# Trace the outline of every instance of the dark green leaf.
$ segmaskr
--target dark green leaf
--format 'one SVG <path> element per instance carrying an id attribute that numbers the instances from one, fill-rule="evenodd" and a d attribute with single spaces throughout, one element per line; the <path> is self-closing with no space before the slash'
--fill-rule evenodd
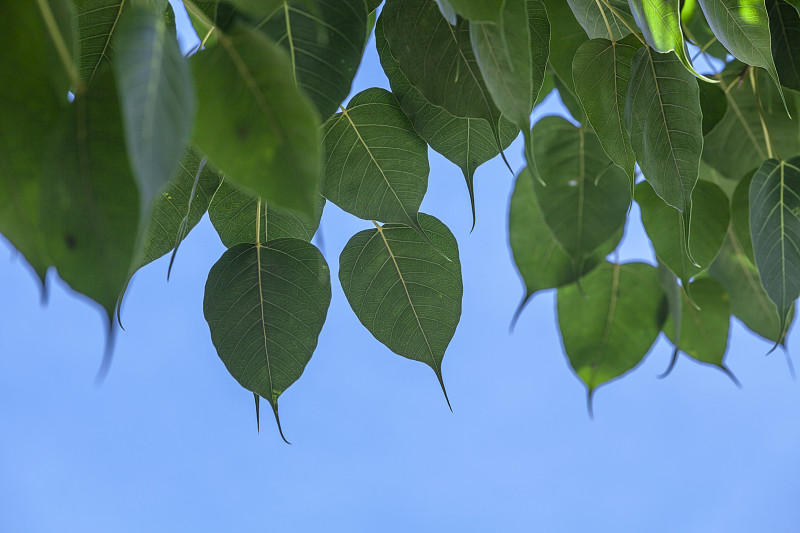
<path id="1" fill-rule="evenodd" d="M 785 2 L 777 0 L 767 0 L 766 4 L 768 11 L 772 54 L 780 81 L 783 86 L 795 90 L 800 90 L 800 15 L 797 10 Z"/>
<path id="2" fill-rule="evenodd" d="M 718 366 L 724 369 L 723 360 L 727 347 L 730 318 L 730 298 L 721 285 L 712 278 L 704 278 L 693 281 L 687 289 L 691 295 L 692 303 L 684 293 L 682 300 L 682 319 L 679 328 L 679 337 L 675 336 L 676 327 L 672 316 L 668 316 L 663 329 L 668 338 L 681 351 L 702 362 Z"/>
<path id="3" fill-rule="evenodd" d="M 215 166 L 233 181 L 252 190 L 257 194 L 284 207 L 313 214 L 317 206 L 319 168 L 317 118 L 311 103 L 299 93 L 293 82 L 291 64 L 285 53 L 255 30 L 240 26 L 230 35 L 219 35 L 219 44 L 208 50 L 197 53 L 192 59 L 198 105 L 194 136 L 195 142 Z"/>
<path id="4" fill-rule="evenodd" d="M 669 324 L 664 326 L 665 331 L 669 330 L 672 334 L 674 348 L 670 364 L 666 371 L 658 377 L 666 377 L 674 367 L 677 360 L 678 352 L 678 346 L 681 336 L 681 328 L 683 317 L 683 306 L 682 302 L 684 297 L 682 288 L 678 283 L 677 279 L 674 273 L 661 261 L 657 258 L 657 268 L 661 285 L 666 297 Z"/>
<path id="5" fill-rule="evenodd" d="M 441 367 L 446 349 L 455 332 L 461 313 L 461 302 L 463 290 L 457 242 L 446 226 L 433 217 L 420 213 L 419 223 L 436 249 L 411 228 L 393 224 L 357 233 L 346 245 L 340 257 L 339 277 L 345 294 L 358 319 L 376 338 L 397 354 L 429 365 L 434 371 L 444 391 Z"/>
<path id="6" fill-rule="evenodd" d="M 227 250 L 211 270 L 206 284 L 203 308 L 217 352 L 230 373 L 243 387 L 266 399 L 272 407 L 282 436 L 278 414 L 278 397 L 292 384 L 299 379 L 315 348 L 330 305 L 331 293 L 329 269 L 321 253 L 310 243 L 295 239 L 281 239 L 258 245 L 241 244 Z"/>
<path id="7" fill-rule="evenodd" d="M 636 187 L 636 200 L 641 208 L 642 221 L 658 258 L 666 264 L 681 280 L 685 286 L 690 279 L 710 266 L 723 244 L 730 220 L 730 210 L 727 196 L 718 186 L 706 181 L 698 181 L 693 196 L 695 207 L 689 230 L 689 246 L 697 266 L 687 257 L 681 213 L 661 200 L 655 193 L 649 183 L 641 182 Z"/>
<path id="8" fill-rule="evenodd" d="M 630 30 L 602 1 L 594 0 L 567 0 L 574 15 L 586 32 L 590 39 L 596 39 L 603 38 L 618 41 L 630 34 Z M 635 23 L 626 0 L 610 0 L 608 2 L 629 26 L 635 27 Z"/>
<path id="9" fill-rule="evenodd" d="M 142 198 L 152 202 L 164 185 L 175 172 L 182 157 L 191 132 L 194 112 L 194 91 L 188 64 L 182 55 L 175 37 L 170 34 L 164 19 L 145 6 L 137 6 L 123 15 L 114 42 L 115 52 L 114 67 L 125 126 L 128 152 Z M 142 216 L 149 215 L 149 206 Z"/>
<path id="10" fill-rule="evenodd" d="M 61 278 L 75 290 L 88 296 L 100 304 L 110 317 L 127 280 L 135 249 L 142 205 L 126 154 L 122 119 L 112 74 L 108 68 L 95 77 L 87 92 L 77 97 L 56 131 L 56 139 L 44 168 L 49 183 L 44 192 L 42 220 L 48 231 L 48 250 Z"/>
<path id="11" fill-rule="evenodd" d="M 605 154 L 595 134 L 583 127 L 577 128 L 561 117 L 545 117 L 533 127 L 534 153 L 541 182 L 537 181 L 534 186 L 539 206 L 546 222 L 556 239 L 573 260 L 573 272 L 582 272 L 581 265 L 597 248 L 611 239 L 624 224 L 631 200 L 631 187 L 625 172 L 615 165 Z"/>
<path id="12" fill-rule="evenodd" d="M 324 121 L 336 111 L 349 92 L 357 69 L 359 65 L 367 36 L 367 24 L 368 12 L 364 0 L 295 0 L 280 3 L 279 8 L 258 23 L 258 27 L 289 53 L 296 84 L 306 92 Z"/>
<path id="13" fill-rule="evenodd" d="M 447 0 L 451 7 L 459 14 L 468 20 L 483 21 L 497 21 L 500 17 L 500 13 L 507 0 Z M 391 4 L 391 0 L 388 0 L 387 4 Z"/>
<path id="14" fill-rule="evenodd" d="M 372 88 L 359 93 L 349 102 L 347 110 L 330 118 L 322 127 L 325 158 L 323 190 L 325 197 L 346 211 L 360 218 L 402 223 L 417 227 L 417 212 L 426 191 L 429 169 L 426 144 L 419 136 L 392 93 L 382 89 Z"/>
<path id="15" fill-rule="evenodd" d="M 516 266 L 522 278 L 526 288 L 525 300 L 538 291 L 562 286 L 576 281 L 578 277 L 571 257 L 560 245 L 545 221 L 542 211 L 537 201 L 534 189 L 534 178 L 532 172 L 526 167 L 517 178 L 511 201 L 509 216 L 509 235 L 511 248 Z M 585 274 L 604 261 L 605 256 L 613 251 L 622 236 L 620 231 L 586 258 L 582 266 L 581 275 Z"/>
<path id="16" fill-rule="evenodd" d="M 606 263 L 598 267 L 582 279 L 582 292 L 575 284 L 558 289 L 557 302 L 558 320 L 566 353 L 575 372 L 588 388 L 590 395 L 597 386 L 622 375 L 634 367 L 643 359 L 661 330 L 665 318 L 664 295 L 656 268 L 642 263 L 632 263 L 621 265 Z"/>
<path id="17" fill-rule="evenodd" d="M 733 229 L 742 249 L 742 251 L 753 264 L 755 264 L 755 260 L 750 230 L 749 195 L 750 186 L 756 170 L 754 170 L 746 175 L 738 182 L 731 198 L 731 220 L 733 224 Z"/>
<path id="18" fill-rule="evenodd" d="M 456 117 L 485 119 L 491 126 L 497 145 L 499 141 L 498 123 L 500 112 L 493 101 L 485 84 L 473 53 L 469 35 L 469 22 L 462 19 L 456 27 L 451 26 L 442 16 L 434 0 L 388 0 L 381 14 L 384 32 L 392 55 L 411 85 L 417 89 L 430 103 L 443 108 Z"/>
<path id="19" fill-rule="evenodd" d="M 493 136 L 492 130 L 486 120 L 456 117 L 441 107 L 433 105 L 415 88 L 409 82 L 398 66 L 396 60 L 392 57 L 383 32 L 383 22 L 379 18 L 375 29 L 376 43 L 381 63 L 390 83 L 393 93 L 420 136 L 435 150 L 461 168 L 468 186 L 474 219 L 474 199 L 473 178 L 475 169 L 498 154 L 499 150 Z M 516 126 L 501 116 L 499 129 L 502 149 L 507 148 L 519 132 Z"/>
<path id="20" fill-rule="evenodd" d="M 549 63 L 555 73 L 566 86 L 568 90 L 574 92 L 572 72 L 573 59 L 577 51 L 582 44 L 589 40 L 586 33 L 576 19 L 568 4 L 563 0 L 543 0 L 546 7 L 551 29 L 551 41 L 553 45 L 550 50 Z"/>
<path id="21" fill-rule="evenodd" d="M 312 239 L 319 225 L 322 209 L 318 210 L 319 216 L 315 219 L 309 219 L 303 214 L 276 207 L 264 200 L 259 203 L 258 197 L 225 181 L 219 187 L 208 210 L 210 219 L 224 245 L 229 248 L 239 244 L 248 244 L 263 243 L 282 238 L 293 238 L 308 241 Z M 260 204 L 261 212 L 257 212 Z M 260 235 L 256 235 L 257 227 Z M 320 197 L 320 203 L 325 201 Z"/>
<path id="22" fill-rule="evenodd" d="M 648 47 L 642 47 L 632 62 L 625 114 L 634 153 L 644 176 L 663 200 L 680 211 L 684 218 L 684 232 L 688 234 L 692 208 L 692 191 L 698 178 L 700 158 L 703 150 L 702 117 L 697 79 L 685 69 L 674 54 L 661 54 L 654 52 Z"/>
<path id="23" fill-rule="evenodd" d="M 702 130 L 705 137 L 723 118 L 727 110 L 728 105 L 726 96 L 724 91 L 719 84 L 699 83 L 699 90 L 700 102 L 702 113 Z"/>
<path id="24" fill-rule="evenodd" d="M 787 319 L 794 302 L 800 294 L 800 157 L 795 157 L 785 161 L 770 159 L 763 163 L 753 177 L 749 192 L 750 212 L 750 226 L 754 255 L 762 283 L 767 294 L 777 307 L 781 317 L 781 332 L 785 332 Z"/>
<path id="25" fill-rule="evenodd" d="M 592 127 L 596 131 L 602 147 L 616 165 L 624 169 L 633 183 L 635 159 L 626 125 L 624 114 L 626 96 L 632 59 L 641 45 L 635 37 L 631 36 L 619 42 L 602 39 L 594 39 L 583 44 L 575 54 L 572 73 L 575 89 Z"/>
<path id="26" fill-rule="evenodd" d="M 123 13 L 131 8 L 131 2 L 127 0 L 73 0 L 77 11 L 77 19 L 80 44 L 79 69 L 81 79 L 90 84 L 102 65 L 110 63 L 114 49 L 112 41 L 119 26 Z"/>

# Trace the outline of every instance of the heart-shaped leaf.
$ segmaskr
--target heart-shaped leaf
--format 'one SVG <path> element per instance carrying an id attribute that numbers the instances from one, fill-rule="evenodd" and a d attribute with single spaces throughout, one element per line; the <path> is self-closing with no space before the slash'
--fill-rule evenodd
<path id="1" fill-rule="evenodd" d="M 443 356 L 460 320 L 463 289 L 457 242 L 446 226 L 432 216 L 420 214 L 420 225 L 434 246 L 428 243 L 416 230 L 398 224 L 389 224 L 360 232 L 350 239 L 341 254 L 339 276 L 345 295 L 361 323 L 381 342 L 398 355 L 428 364 L 434 371 L 447 398 L 441 370 Z"/>
<path id="2" fill-rule="evenodd" d="M 278 397 L 300 377 L 316 346 L 331 299 L 330 273 L 322 254 L 310 243 L 296 239 L 280 239 L 264 244 L 239 244 L 226 251 L 211 270 L 206 284 L 203 308 L 211 333 L 211 338 L 219 356 L 232 376 L 245 388 L 266 399 L 272 407 L 282 437 L 278 409 Z"/>

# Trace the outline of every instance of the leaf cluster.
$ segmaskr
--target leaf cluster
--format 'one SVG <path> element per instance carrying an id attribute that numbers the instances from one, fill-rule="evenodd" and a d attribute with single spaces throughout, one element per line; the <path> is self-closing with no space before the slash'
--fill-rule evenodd
<path id="1" fill-rule="evenodd" d="M 207 212 L 227 250 L 209 272 L 203 306 L 214 346 L 231 375 L 256 398 L 267 400 L 278 422 L 278 397 L 301 376 L 315 349 L 331 299 L 330 271 L 324 255 L 311 243 L 327 201 L 375 226 L 352 236 L 339 257 L 339 280 L 354 313 L 375 338 L 397 354 L 429 365 L 445 391 L 441 363 L 460 319 L 463 289 L 457 239 L 439 219 L 419 211 L 427 189 L 430 147 L 462 169 L 475 217 L 473 179 L 478 166 L 500 155 L 521 132 L 527 168 L 518 173 L 508 216 L 511 249 L 526 289 L 523 304 L 539 291 L 556 288 L 558 320 L 567 357 L 589 392 L 637 366 L 662 330 L 678 352 L 723 369 L 731 316 L 776 345 L 784 345 L 800 286 L 800 87 L 800 5 L 786 0 L 385 0 L 299 0 L 183 0 L 201 43 L 185 57 L 178 48 L 173 10 L 165 0 L 37 0 L 0 3 L 0 16 L 10 22 L 0 40 L 0 232 L 21 252 L 42 281 L 51 266 L 68 285 L 102 306 L 111 329 L 132 275 L 155 259 L 177 251 L 182 240 Z M 634 201 L 638 204 L 658 265 L 609 261 L 621 238 Z M 344 104 L 372 31 L 390 89 L 363 90 Z M 574 120 L 547 116 L 530 128 L 532 109 L 556 90 Z"/>

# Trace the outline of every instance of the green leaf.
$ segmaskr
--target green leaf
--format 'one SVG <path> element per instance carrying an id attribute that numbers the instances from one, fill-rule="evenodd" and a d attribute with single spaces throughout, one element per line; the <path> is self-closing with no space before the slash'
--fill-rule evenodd
<path id="1" fill-rule="evenodd" d="M 456 117 L 441 107 L 433 105 L 415 88 L 409 82 L 390 53 L 383 31 L 383 21 L 379 19 L 375 28 L 376 44 L 383 69 L 390 82 L 392 92 L 417 132 L 430 147 L 458 166 L 464 175 L 470 196 L 474 225 L 475 207 L 473 180 L 475 170 L 482 164 L 498 155 L 499 150 L 493 136 L 492 130 L 486 120 Z M 507 148 L 519 133 L 518 128 L 502 116 L 499 125 L 501 144 L 502 149 Z"/>
<path id="2" fill-rule="evenodd" d="M 323 191 L 325 197 L 346 211 L 361 218 L 401 223 L 417 227 L 417 213 L 427 188 L 429 169 L 426 144 L 419 136 L 391 92 L 373 87 L 360 93 L 350 101 L 346 110 L 330 118 L 322 127 L 325 156 Z"/>
<path id="3" fill-rule="evenodd" d="M 645 356 L 661 330 L 665 317 L 664 295 L 656 268 L 642 263 L 629 263 L 623 265 L 604 263 L 582 279 L 582 292 L 575 284 L 560 288 L 557 295 L 557 307 L 558 321 L 566 353 L 573 368 L 578 376 L 587 386 L 590 400 L 593 391 L 597 386 L 622 375 L 637 365 Z"/>
<path id="4" fill-rule="evenodd" d="M 708 270 L 708 274 L 722 284 L 730 297 L 732 313 L 738 318 L 752 331 L 767 339 L 784 345 L 785 341 L 781 325 L 781 320 L 777 308 L 767 295 L 759 279 L 759 274 L 757 268 L 746 256 L 734 232 L 729 230 L 727 240 L 719 254 Z"/>
<path id="5" fill-rule="evenodd" d="M 800 156 L 784 161 L 769 159 L 763 163 L 753 177 L 749 192 L 750 212 L 750 228 L 755 260 L 765 292 L 777 306 L 781 319 L 781 333 L 787 332 L 787 318 L 800 292 L 800 167 Z"/>
<path id="6" fill-rule="evenodd" d="M 682 3 L 681 14 L 681 23 L 684 34 L 688 40 L 697 46 L 706 53 L 716 58 L 725 59 L 728 52 L 719 42 L 711 30 L 699 5 L 696 0 L 684 0 Z"/>
<path id="7" fill-rule="evenodd" d="M 739 181 L 734 190 L 731 200 L 731 220 L 733 224 L 733 229 L 742 249 L 742 251 L 753 264 L 755 264 L 755 260 L 751 235 L 750 233 L 749 192 L 755 170 L 746 175 Z"/>
<path id="8" fill-rule="evenodd" d="M 456 27 L 451 26 L 442 16 L 434 0 L 391 0 L 384 6 L 381 16 L 385 36 L 391 52 L 409 83 L 422 93 L 429 102 L 446 110 L 456 117 L 485 119 L 490 125 L 497 145 L 499 141 L 498 122 L 501 114 L 491 97 L 482 77 L 472 49 L 469 34 L 469 21 L 461 20 Z"/>
<path id="9" fill-rule="evenodd" d="M 582 44 L 589 40 L 586 33 L 576 19 L 568 4 L 563 0 L 543 0 L 546 7 L 551 31 L 551 41 L 554 45 L 550 48 L 549 63 L 556 75 L 566 86 L 568 90 L 574 92 L 572 72 L 573 59 L 577 51 Z"/>
<path id="10" fill-rule="evenodd" d="M 675 54 L 659 54 L 644 46 L 636 55 L 632 64 L 625 111 L 626 121 L 630 134 L 632 147 L 643 174 L 658 195 L 668 204 L 676 208 L 684 215 L 684 233 L 688 235 L 692 209 L 692 191 L 698 178 L 700 158 L 703 151 L 702 118 L 697 80 L 692 74 L 685 70 Z"/>
<path id="11" fill-rule="evenodd" d="M 554 84 L 559 94 L 559 97 L 566 108 L 575 121 L 585 124 L 587 120 L 585 114 L 584 110 L 579 99 L 573 91 L 569 87 L 565 81 L 560 78 L 561 77 L 554 73 Z M 573 83 L 570 80 L 570 85 Z"/>
<path id="12" fill-rule="evenodd" d="M 137 6 L 122 16 L 114 43 L 115 52 L 114 67 L 125 126 L 126 143 L 134 174 L 147 209 L 142 216 L 149 216 L 149 204 L 177 169 L 191 133 L 194 111 L 194 91 L 188 64 L 182 55 L 175 37 L 170 34 L 163 18 L 144 6 Z"/>
<path id="13" fill-rule="evenodd" d="M 729 198 L 732 198 L 733 194 L 738 182 L 727 178 L 720 173 L 705 162 L 701 160 L 699 176 L 699 180 L 707 181 L 713 183 L 721 188 Z"/>
<path id="14" fill-rule="evenodd" d="M 749 65 L 761 67 L 768 71 L 777 86 L 780 82 L 771 51 L 771 44 L 769 18 L 765 6 L 764 0 L 698 0 L 708 23 L 714 34 L 723 46 L 736 58 Z"/>
<path id="15" fill-rule="evenodd" d="M 766 5 L 768 10 L 771 39 L 771 50 L 780 82 L 783 86 L 796 91 L 800 90 L 800 15 L 797 10 L 787 3 L 779 0 L 767 0 Z"/>
<path id="16" fill-rule="evenodd" d="M 630 30 L 622 22 L 602 1 L 594 0 L 567 0 L 575 17 L 584 29 L 590 39 L 598 39 L 603 38 L 618 41 L 630 34 Z M 620 17 L 632 27 L 635 27 L 636 23 L 633 18 L 626 0 L 609 0 L 609 3 Z"/>
<path id="17" fill-rule="evenodd" d="M 722 73 L 723 84 L 727 89 L 728 109 L 724 117 L 706 137 L 703 160 L 729 179 L 737 180 L 747 172 L 758 167 L 768 156 L 764 134 L 759 117 L 758 106 L 750 80 L 747 75 L 742 78 L 746 66 L 737 61 L 732 61 Z M 800 153 L 800 139 L 798 135 L 798 123 L 787 116 L 778 92 L 770 82 L 765 72 L 759 71 L 755 73 L 765 119 L 776 148 L 781 154 L 791 154 Z M 786 100 L 792 116 L 796 116 L 796 106 L 793 99 Z"/>
<path id="18" fill-rule="evenodd" d="M 312 220 L 303 214 L 280 208 L 254 195 L 225 181 L 218 189 L 208 210 L 210 219 L 222 242 L 228 249 L 238 244 L 254 244 L 258 242 L 264 243 L 283 238 L 290 238 L 311 241 L 319 225 L 322 208 L 317 209 L 319 216 Z M 257 212 L 260 204 L 261 212 Z M 320 203 L 325 201 L 320 197 Z M 255 234 L 258 228 L 259 235 Z"/>
<path id="19" fill-rule="evenodd" d="M 75 290 L 90 297 L 102 306 L 111 318 L 121 292 L 125 285 L 134 254 L 142 208 L 139 195 L 126 155 L 123 125 L 113 77 L 109 69 L 103 69 L 84 95 L 78 95 L 56 130 L 54 144 L 50 149 L 44 172 L 48 178 L 48 185 L 44 190 L 42 218 L 43 225 L 48 228 L 48 250 L 61 278 Z"/>
<path id="20" fill-rule="evenodd" d="M 301 376 L 316 347 L 331 299 L 330 272 L 322 254 L 310 243 L 295 239 L 280 239 L 264 244 L 240 244 L 226 251 L 210 271 L 205 289 L 203 309 L 217 353 L 230 373 L 244 388 L 266 399 L 272 407 L 282 437 L 278 409 L 278 397 Z"/>
<path id="21" fill-rule="evenodd" d="M 261 19 L 271 14 L 280 9 L 285 2 L 282 0 L 225 0 L 230 2 L 233 7 L 255 19 Z"/>
<path id="22" fill-rule="evenodd" d="M 636 200 L 641 208 L 642 221 L 658 258 L 676 274 L 685 287 L 691 278 L 708 268 L 720 250 L 724 242 L 730 219 L 730 211 L 728 198 L 718 186 L 706 181 L 698 181 L 694 190 L 693 199 L 695 207 L 689 230 L 689 246 L 696 264 L 687 256 L 681 213 L 661 200 L 655 193 L 649 183 L 641 182 L 636 187 Z"/>
<path id="23" fill-rule="evenodd" d="M 238 25 L 230 35 L 219 34 L 219 44 L 192 57 L 198 107 L 194 132 L 194 141 L 216 167 L 232 180 L 261 196 L 286 208 L 299 210 L 313 215 L 317 205 L 319 167 L 317 122 L 316 113 L 308 100 L 294 86 L 290 61 L 280 49 L 255 30 Z"/>
<path id="24" fill-rule="evenodd" d="M 349 92 L 366 43 L 368 10 L 363 0 L 296 0 L 281 2 L 276 10 L 257 23 L 258 27 L 289 54 L 295 82 L 309 97 L 323 120 L 333 114 Z"/>
<path id="25" fill-rule="evenodd" d="M 461 315 L 461 302 L 463 290 L 457 242 L 446 226 L 432 216 L 420 214 L 419 222 L 435 249 L 413 229 L 399 225 L 389 224 L 360 232 L 350 239 L 341 254 L 339 276 L 345 294 L 358 319 L 377 339 L 398 355 L 427 364 L 434 370 L 446 397 L 441 369 L 442 361 L 447 347 L 454 334 Z"/>
<path id="26" fill-rule="evenodd" d="M 723 89 L 719 84 L 699 83 L 699 88 L 700 104 L 702 112 L 702 129 L 704 137 L 715 128 L 714 127 L 723 119 L 727 110 L 728 104 L 726 95 Z"/>
<path id="27" fill-rule="evenodd" d="M 509 217 L 509 238 L 515 264 L 525 285 L 526 293 L 523 303 L 540 290 L 560 287 L 578 280 L 572 258 L 562 247 L 549 228 L 536 198 L 533 173 L 527 168 L 518 175 L 512 196 Z M 584 260 L 580 274 L 585 274 L 604 261 L 605 256 L 614 250 L 622 235 L 619 231 Z"/>
<path id="28" fill-rule="evenodd" d="M 513 122 L 525 133 L 530 129 L 530 116 L 542 85 L 548 56 L 550 29 L 544 4 L 539 0 L 518 0 L 504 3 L 499 23 L 487 22 L 471 22 L 470 33 L 473 49 L 480 70 L 493 99 L 504 116 Z"/>
<path id="29" fill-rule="evenodd" d="M 142 244 L 138 249 L 131 273 L 152 262 L 173 250 L 193 227 L 197 225 L 207 210 L 212 198 L 220 185 L 221 176 L 208 165 L 201 167 L 202 157 L 193 150 L 189 148 L 179 164 L 177 171 L 163 188 L 153 204 L 152 213 L 147 223 Z"/>
<path id="30" fill-rule="evenodd" d="M 480 21 L 496 21 L 500 18 L 500 14 L 507 0 L 447 0 L 450 6 L 459 14 L 463 17 L 469 20 Z M 391 0 L 386 3 L 391 4 Z"/>
<path id="31" fill-rule="evenodd" d="M 678 283 L 677 279 L 674 273 L 657 257 L 657 269 L 660 281 L 665 294 L 667 306 L 669 325 L 664 325 L 664 330 L 672 332 L 673 344 L 674 348 L 669 366 L 658 378 L 666 377 L 673 369 L 677 359 L 681 334 L 681 328 L 683 316 L 683 306 L 682 301 L 684 297 L 682 288 Z"/>
<path id="32" fill-rule="evenodd" d="M 577 128 L 561 117 L 545 117 L 533 127 L 534 153 L 541 182 L 537 181 L 534 187 L 539 206 L 547 224 L 558 241 L 572 259 L 574 272 L 581 272 L 583 262 L 599 247 L 611 239 L 624 224 L 631 201 L 631 190 L 630 183 L 625 173 L 606 156 L 596 135 L 584 127 Z"/>
<path id="33" fill-rule="evenodd" d="M 624 117 L 625 103 L 632 59 L 641 45 L 635 37 L 631 36 L 619 42 L 602 39 L 595 39 L 585 42 L 577 51 L 573 60 L 572 73 L 575 90 L 585 111 L 592 128 L 597 132 L 602 147 L 615 164 L 626 171 L 632 184 L 634 177 L 635 156 L 632 149 Z"/>
<path id="34" fill-rule="evenodd" d="M 102 65 L 111 63 L 114 47 L 112 41 L 119 27 L 119 23 L 123 15 L 131 6 L 132 2 L 128 0 L 73 0 L 77 13 L 78 32 L 80 41 L 79 72 L 82 80 L 90 84 Z"/>
<path id="35" fill-rule="evenodd" d="M 672 343 L 680 350 L 699 361 L 717 366 L 728 372 L 723 362 L 727 346 L 730 318 L 730 298 L 720 283 L 711 278 L 701 278 L 692 282 L 687 288 L 695 305 L 683 293 L 682 304 L 682 319 L 679 328 L 679 338 L 675 334 L 675 324 L 671 315 L 667 317 L 663 330 Z"/>

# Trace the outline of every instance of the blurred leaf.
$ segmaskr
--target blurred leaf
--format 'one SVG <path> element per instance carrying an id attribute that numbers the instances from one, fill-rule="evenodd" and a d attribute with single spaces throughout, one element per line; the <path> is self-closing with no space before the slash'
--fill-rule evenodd
<path id="1" fill-rule="evenodd" d="M 278 8 L 263 19 L 258 21 L 258 28 L 289 53 L 295 82 L 310 98 L 323 121 L 335 112 L 350 91 L 353 79 L 360 62 L 368 34 L 367 29 L 368 9 L 363 0 L 295 0 L 278 3 Z"/>
<path id="2" fill-rule="evenodd" d="M 731 220 L 733 224 L 733 229 L 742 249 L 742 251 L 753 264 L 755 264 L 755 260 L 751 235 L 750 230 L 749 195 L 750 187 L 755 171 L 755 169 L 746 175 L 738 182 L 731 199 Z"/>
<path id="3" fill-rule="evenodd" d="M 381 342 L 397 354 L 429 365 L 434 370 L 444 392 L 441 364 L 447 347 L 454 334 L 461 315 L 461 303 L 463 290 L 457 242 L 446 226 L 432 216 L 420 214 L 419 221 L 422 228 L 436 247 L 432 246 L 413 229 L 395 224 L 389 224 L 360 232 L 350 239 L 340 257 L 339 277 L 347 299 L 362 324 Z"/>
<path id="4" fill-rule="evenodd" d="M 633 184 L 635 160 L 624 118 L 625 103 L 632 59 L 641 45 L 635 37 L 631 36 L 619 42 L 602 39 L 595 39 L 585 42 L 577 51 L 573 61 L 572 72 L 575 89 L 589 121 L 596 133 L 604 150 L 615 163 L 626 172 Z"/>
<path id="5" fill-rule="evenodd" d="M 125 0 L 73 0 L 76 9 L 79 39 L 80 43 L 79 70 L 81 79 L 87 83 L 91 83 L 102 65 L 110 63 L 114 48 L 112 41 L 119 27 L 119 23 L 124 13 L 130 9 L 132 2 Z"/>
<path id="6" fill-rule="evenodd" d="M 780 81 L 783 86 L 796 91 L 800 90 L 800 15 L 797 10 L 787 3 L 779 0 L 767 0 L 766 5 L 768 12 L 772 54 Z"/>
<path id="7" fill-rule="evenodd" d="M 728 104 L 726 95 L 724 91 L 718 84 L 702 83 L 698 83 L 699 90 L 700 104 L 702 112 L 702 131 L 704 136 L 708 134 L 723 118 L 727 110 Z"/>
<path id="8" fill-rule="evenodd" d="M 664 295 L 656 268 L 642 263 L 629 263 L 623 265 L 604 263 L 582 279 L 582 293 L 575 284 L 558 289 L 557 300 L 558 321 L 565 349 L 571 365 L 580 379 L 586 384 L 590 397 L 596 387 L 625 373 L 637 365 L 645 356 L 661 330 L 665 319 Z"/>
<path id="9" fill-rule="evenodd" d="M 607 39 L 618 41 L 629 35 L 630 31 L 610 9 L 598 0 L 567 0 L 572 11 L 578 21 L 585 30 L 590 39 Z M 609 4 L 613 7 L 617 14 L 623 18 L 630 26 L 635 28 L 636 23 L 632 17 L 627 0 L 609 0 Z"/>
<path id="10" fill-rule="evenodd" d="M 184 153 L 191 131 L 194 113 L 194 90 L 188 64 L 182 56 L 176 40 L 169 32 L 163 18 L 144 6 L 137 6 L 122 16 L 114 43 L 116 53 L 114 68 L 123 114 L 128 152 L 141 195 L 147 210 L 142 213 L 143 218 L 149 216 L 149 206 L 164 185 L 175 172 Z"/>
<path id="11" fill-rule="evenodd" d="M 303 214 L 274 206 L 262 199 L 260 203 L 261 213 L 257 212 L 260 198 L 225 181 L 219 187 L 208 210 L 210 219 L 222 242 L 228 249 L 238 244 L 254 244 L 258 242 L 265 243 L 276 239 L 289 238 L 311 241 L 319 225 L 323 207 L 318 208 L 318 216 L 312 220 Z M 325 200 L 320 197 L 320 204 Z M 256 235 L 257 228 L 260 234 Z"/>
<path id="12" fill-rule="evenodd" d="M 234 182 L 283 207 L 303 211 L 313 216 L 317 205 L 319 167 L 317 122 L 316 113 L 310 103 L 295 87 L 290 62 L 283 52 L 257 31 L 238 25 L 230 35 L 219 35 L 219 44 L 192 57 L 192 63 L 198 103 L 194 133 L 194 141 L 216 167 Z"/>
<path id="13" fill-rule="evenodd" d="M 447 0 L 451 7 L 459 14 L 468 20 L 483 21 L 497 21 L 500 17 L 500 13 L 507 0 Z"/>
<path id="14" fill-rule="evenodd" d="M 800 167 L 800 156 L 784 161 L 772 159 L 764 161 L 753 177 L 749 193 L 750 228 L 755 260 L 765 292 L 777 306 L 781 319 L 781 332 L 787 332 L 787 318 L 800 292 Z"/>
<path id="15" fill-rule="evenodd" d="M 282 436 L 278 412 L 278 397 L 300 377 L 315 348 L 330 305 L 331 293 L 329 269 L 321 253 L 310 243 L 296 239 L 280 239 L 264 244 L 239 244 L 226 251 L 210 271 L 205 290 L 203 309 L 217 353 L 233 377 L 245 388 L 266 399 L 271 405 Z"/>
<path id="16" fill-rule="evenodd" d="M 545 117 L 533 127 L 534 151 L 541 182 L 535 181 L 534 188 L 539 206 L 546 222 L 555 237 L 573 260 L 573 272 L 580 272 L 584 261 L 599 247 L 611 239 L 624 224 L 631 201 L 630 184 L 623 170 L 613 164 L 604 152 L 595 134 L 583 127 L 577 128 L 561 117 Z"/>
<path id="17" fill-rule="evenodd" d="M 325 158 L 323 189 L 325 197 L 346 211 L 360 218 L 402 223 L 417 227 L 417 212 L 426 191 L 429 169 L 426 144 L 418 135 L 393 95 L 384 89 L 370 88 L 353 97 L 346 110 L 330 118 L 322 127 Z"/>

